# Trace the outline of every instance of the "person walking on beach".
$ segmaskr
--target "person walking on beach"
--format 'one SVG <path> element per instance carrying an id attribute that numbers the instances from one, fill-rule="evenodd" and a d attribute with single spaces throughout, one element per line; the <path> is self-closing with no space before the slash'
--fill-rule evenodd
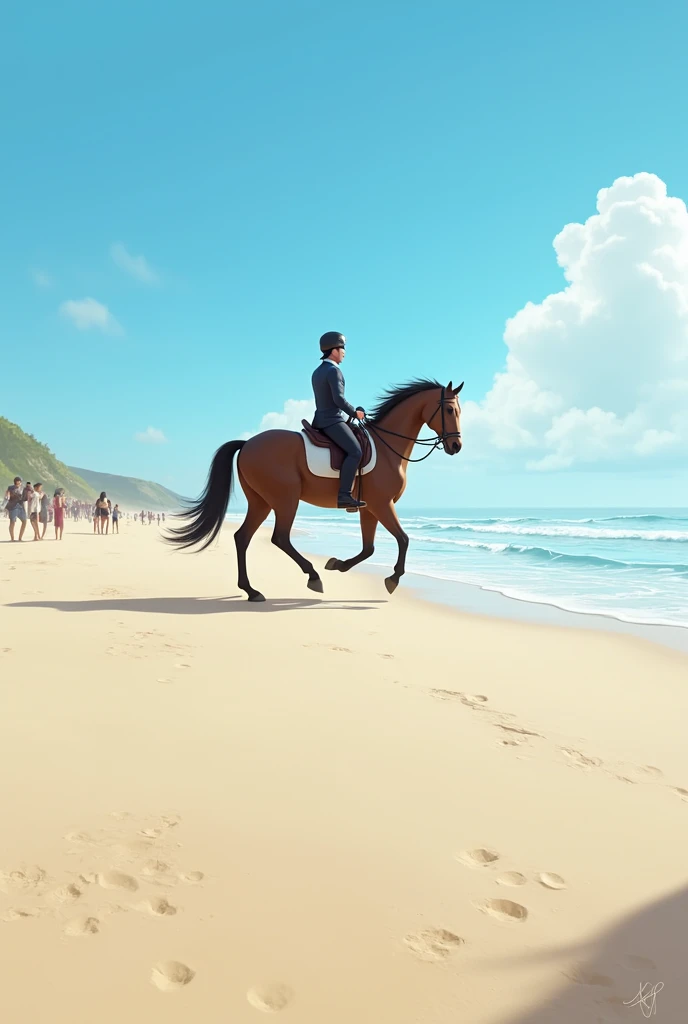
<path id="1" fill-rule="evenodd" d="M 49 516 L 50 499 L 48 493 L 43 490 L 41 484 L 39 521 L 41 525 L 41 539 L 44 539 L 46 534 Z"/>
<path id="2" fill-rule="evenodd" d="M 61 541 L 63 537 L 64 524 L 65 504 L 64 488 L 57 488 L 54 494 L 53 501 L 54 522 L 55 530 L 55 539 Z"/>
<path id="3" fill-rule="evenodd" d="M 119 522 L 120 512 L 118 504 L 116 504 L 112 510 L 112 519 L 113 533 L 119 533 Z"/>
<path id="4" fill-rule="evenodd" d="M 104 533 L 108 533 L 110 512 L 106 492 L 101 492 L 100 496 L 96 504 L 96 519 L 98 519 L 100 524 L 98 532 L 102 534 Z"/>
<path id="5" fill-rule="evenodd" d="M 12 485 L 9 485 L 5 493 L 5 498 L 7 502 L 6 509 L 9 516 L 9 528 L 10 538 L 12 542 L 22 540 L 26 527 L 27 520 L 26 511 L 23 502 L 23 498 L 22 481 L 21 477 L 15 477 Z M 15 538 L 15 531 L 17 519 L 21 524 L 18 538 Z"/>
<path id="6" fill-rule="evenodd" d="M 340 366 L 345 356 L 346 338 L 338 332 L 328 332 L 320 338 L 321 362 L 311 377 L 315 399 L 316 409 L 312 423 L 313 427 L 320 430 L 345 452 L 345 458 L 341 468 L 337 507 L 352 510 L 365 507 L 366 503 L 352 497 L 352 490 L 362 455 L 361 446 L 353 430 L 344 420 L 344 414 L 351 419 L 363 420 L 365 413 L 361 407 L 354 408 L 345 398 L 344 389 L 345 382 Z"/>
<path id="7" fill-rule="evenodd" d="M 29 519 L 34 533 L 34 541 L 40 541 L 41 539 L 39 518 L 41 509 L 42 497 L 42 483 L 37 482 L 32 489 L 28 504 Z"/>

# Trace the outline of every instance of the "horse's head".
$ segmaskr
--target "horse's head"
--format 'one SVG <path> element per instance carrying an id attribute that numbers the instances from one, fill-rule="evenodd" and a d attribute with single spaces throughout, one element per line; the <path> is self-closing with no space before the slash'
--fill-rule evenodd
<path id="1" fill-rule="evenodd" d="M 438 397 L 437 391 L 429 392 L 426 404 L 423 410 L 423 417 L 425 422 L 437 435 L 441 439 L 445 453 L 453 455 L 461 451 L 462 446 L 460 421 L 461 411 L 458 396 L 463 387 L 463 382 L 455 389 L 451 381 Z"/>

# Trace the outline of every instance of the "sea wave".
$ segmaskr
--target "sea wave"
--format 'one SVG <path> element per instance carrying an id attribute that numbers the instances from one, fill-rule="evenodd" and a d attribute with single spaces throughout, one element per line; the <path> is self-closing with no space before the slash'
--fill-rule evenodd
<path id="1" fill-rule="evenodd" d="M 457 522 L 444 524 L 440 523 L 433 524 L 429 522 L 425 525 L 416 527 L 417 530 L 462 531 L 466 532 L 508 534 L 522 536 L 568 537 L 598 540 L 634 540 L 688 543 L 688 530 L 638 530 L 599 528 L 593 528 L 589 526 L 559 525 L 550 522 L 539 526 L 510 523 L 503 525 L 499 523 L 477 523 Z"/>
<path id="2" fill-rule="evenodd" d="M 509 543 L 493 543 L 445 538 L 435 538 L 425 537 L 423 543 L 450 545 L 454 547 L 468 548 L 489 551 L 495 554 L 533 559 L 539 562 L 557 563 L 584 568 L 590 567 L 627 570 L 636 569 L 647 571 L 669 572 L 678 575 L 688 575 L 688 563 L 678 563 L 631 561 L 590 554 L 566 553 L 544 547 Z"/>

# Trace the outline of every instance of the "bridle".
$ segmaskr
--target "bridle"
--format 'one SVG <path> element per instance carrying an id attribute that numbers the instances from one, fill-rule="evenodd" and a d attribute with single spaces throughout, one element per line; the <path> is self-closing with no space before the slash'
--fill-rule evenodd
<path id="1" fill-rule="evenodd" d="M 428 427 L 439 411 L 441 415 L 441 435 L 437 435 L 433 438 L 415 438 L 388 430 L 372 424 L 366 424 L 366 429 L 372 431 L 383 444 L 399 458 L 410 463 L 417 463 L 425 460 L 439 447 L 451 438 L 461 439 L 461 431 L 446 431 L 445 426 L 445 389 L 442 388 L 439 402 L 437 407 L 427 422 Z M 383 437 L 378 437 L 378 431 L 392 436 L 430 448 L 423 457 L 414 459 L 397 452 Z"/>

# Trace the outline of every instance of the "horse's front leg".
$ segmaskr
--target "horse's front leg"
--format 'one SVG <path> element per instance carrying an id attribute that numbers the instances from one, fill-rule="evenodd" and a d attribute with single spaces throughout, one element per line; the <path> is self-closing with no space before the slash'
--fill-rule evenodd
<path id="1" fill-rule="evenodd" d="M 392 594 L 397 588 L 400 578 L 405 572 L 405 562 L 409 543 L 409 539 L 400 524 L 394 504 L 392 502 L 379 509 L 375 508 L 375 515 L 382 526 L 398 541 L 398 557 L 392 576 L 385 579 L 385 585 L 388 593 Z"/>
<path id="2" fill-rule="evenodd" d="M 368 509 L 362 509 L 360 513 L 360 520 L 362 540 L 362 549 L 359 554 L 349 559 L 341 560 L 331 557 L 326 564 L 324 569 L 346 572 L 356 565 L 371 557 L 374 552 L 374 539 L 378 521 Z"/>

